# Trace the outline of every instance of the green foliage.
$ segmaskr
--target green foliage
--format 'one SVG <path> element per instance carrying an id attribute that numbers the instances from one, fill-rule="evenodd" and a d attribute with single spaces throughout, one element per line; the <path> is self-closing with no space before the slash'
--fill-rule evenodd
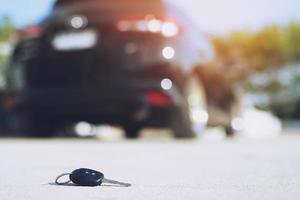
<path id="1" fill-rule="evenodd" d="M 293 22 L 288 26 L 287 30 L 288 44 L 288 56 L 290 60 L 295 62 L 299 62 L 300 58 L 300 24 L 296 23 L 297 22 Z"/>
<path id="2" fill-rule="evenodd" d="M 11 21 L 10 18 L 6 17 L 2 17 L 1 19 L 0 17 L 0 88 L 1 88 L 3 83 L 3 79 L 4 69 L 7 62 L 8 55 L 5 55 L 8 53 L 3 53 L 3 51 L 1 48 L 3 44 L 4 46 L 7 42 L 8 43 L 15 31 L 16 30 Z"/>
<path id="3" fill-rule="evenodd" d="M 226 36 L 215 36 L 212 40 L 217 53 L 218 58 L 220 58 L 223 63 L 227 63 L 228 59 L 240 60 L 254 71 L 261 71 L 268 70 L 271 68 L 279 68 L 293 62 L 300 62 L 300 23 L 292 22 L 287 27 L 275 26 L 277 25 L 268 26 L 259 31 L 255 32 L 244 31 L 234 32 Z"/>
<path id="4" fill-rule="evenodd" d="M 295 89 L 300 85 L 299 76 L 296 72 L 294 75 L 288 66 L 297 66 L 300 62 L 300 23 L 292 22 L 286 27 L 273 25 L 265 27 L 257 31 L 237 31 L 225 36 L 214 36 L 212 39 L 217 55 L 217 59 L 219 64 L 218 70 L 222 72 L 226 72 L 225 76 L 231 78 L 231 82 L 227 83 L 236 83 L 244 86 L 246 90 L 267 94 L 271 100 L 271 105 L 267 105 L 267 107 L 272 108 L 274 112 L 283 117 L 288 117 L 293 116 L 298 103 L 300 102 L 299 95 L 294 93 L 294 91 L 300 91 Z M 283 70 L 288 71 L 294 76 L 294 81 L 291 81 L 283 85 L 283 80 L 279 80 L 279 73 L 283 71 Z M 265 85 L 256 84 L 251 82 L 247 77 L 255 76 L 260 73 L 264 74 L 266 82 Z M 278 99 L 274 101 L 273 97 L 285 92 L 289 91 L 292 96 L 282 97 L 282 103 L 278 103 Z M 238 76 L 230 76 L 235 73 Z"/>
<path id="5" fill-rule="evenodd" d="M 235 32 L 225 37 L 215 37 L 213 40 L 215 48 L 219 57 L 223 59 L 228 59 L 229 56 L 231 59 L 242 60 L 252 69 L 256 71 L 262 71 L 271 67 L 274 68 L 281 67 L 288 61 L 289 57 L 288 53 L 294 52 L 289 45 L 290 43 L 290 39 L 286 29 L 276 26 L 269 26 L 257 32 Z"/>
<path id="6" fill-rule="evenodd" d="M 0 42 L 7 42 L 9 40 L 13 33 L 14 33 L 15 29 L 10 19 L 11 18 L 6 17 L 2 17 L 0 20 Z"/>
<path id="7" fill-rule="evenodd" d="M 7 57 L 5 56 L 1 56 L 0 54 L 0 91 L 3 87 L 4 83 L 4 75 L 3 77 L 5 69 L 5 67 L 6 63 L 7 65 Z"/>

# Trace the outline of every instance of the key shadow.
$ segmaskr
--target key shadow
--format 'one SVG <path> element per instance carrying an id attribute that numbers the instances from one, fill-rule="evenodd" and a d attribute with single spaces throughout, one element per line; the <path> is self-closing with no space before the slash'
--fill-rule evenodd
<path id="1" fill-rule="evenodd" d="M 122 187 L 126 188 L 127 187 L 131 187 L 129 186 L 116 185 L 110 184 L 102 184 L 99 186 L 106 187 Z"/>
<path id="2" fill-rule="evenodd" d="M 60 185 L 55 183 L 56 182 L 51 182 L 49 183 L 48 184 L 48 185 L 55 186 L 71 187 L 99 187 L 97 186 L 80 186 L 73 183 L 69 183 Z M 125 186 L 110 184 L 102 184 L 98 186 L 107 187 L 127 187 Z"/>
<path id="3" fill-rule="evenodd" d="M 56 184 L 55 182 L 51 182 L 49 183 L 48 184 L 48 185 L 55 186 L 64 186 L 73 187 L 71 186 L 75 187 L 77 187 L 79 186 L 73 183 L 61 184 Z"/>

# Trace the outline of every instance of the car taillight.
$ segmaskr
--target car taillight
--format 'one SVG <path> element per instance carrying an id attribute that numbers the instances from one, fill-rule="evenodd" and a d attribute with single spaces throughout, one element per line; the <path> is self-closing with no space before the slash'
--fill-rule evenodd
<path id="1" fill-rule="evenodd" d="M 170 18 L 158 18 L 153 15 L 146 15 L 145 17 L 139 18 L 132 18 L 134 17 L 128 18 L 123 18 L 118 21 L 116 26 L 119 31 L 124 32 L 142 32 L 155 33 L 160 34 L 166 37 L 173 37 L 179 34 L 180 29 L 178 24 L 174 19 Z"/>
<path id="2" fill-rule="evenodd" d="M 4 109 L 9 109 L 15 106 L 16 103 L 15 98 L 14 96 L 9 96 L 11 95 L 7 96 L 3 99 L 2 105 Z"/>
<path id="3" fill-rule="evenodd" d="M 20 39 L 27 39 L 36 38 L 42 36 L 44 32 L 43 28 L 37 25 L 30 25 L 32 26 L 28 26 L 23 29 L 19 31 L 18 35 Z"/>
<path id="4" fill-rule="evenodd" d="M 166 94 L 160 91 L 153 90 L 145 92 L 145 96 L 147 101 L 150 105 L 159 106 L 167 106 L 172 104 L 172 101 L 170 97 Z"/>

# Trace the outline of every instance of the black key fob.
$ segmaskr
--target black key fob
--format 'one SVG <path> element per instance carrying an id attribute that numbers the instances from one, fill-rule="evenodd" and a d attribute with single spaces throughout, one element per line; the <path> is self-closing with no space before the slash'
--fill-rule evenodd
<path id="1" fill-rule="evenodd" d="M 70 175 L 70 180 L 75 184 L 81 186 L 97 186 L 101 185 L 104 178 L 104 174 L 100 172 L 94 170 L 82 168 L 80 169 L 74 170 Z"/>

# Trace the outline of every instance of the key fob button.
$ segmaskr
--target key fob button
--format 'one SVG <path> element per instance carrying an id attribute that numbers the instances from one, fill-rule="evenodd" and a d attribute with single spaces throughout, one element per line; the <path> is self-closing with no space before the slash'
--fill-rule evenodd
<path id="1" fill-rule="evenodd" d="M 97 186 L 101 185 L 102 181 L 104 178 L 104 174 L 100 172 L 94 170 L 83 168 L 79 169 L 78 169 L 72 172 L 70 176 L 70 179 L 74 184 L 82 186 Z"/>

